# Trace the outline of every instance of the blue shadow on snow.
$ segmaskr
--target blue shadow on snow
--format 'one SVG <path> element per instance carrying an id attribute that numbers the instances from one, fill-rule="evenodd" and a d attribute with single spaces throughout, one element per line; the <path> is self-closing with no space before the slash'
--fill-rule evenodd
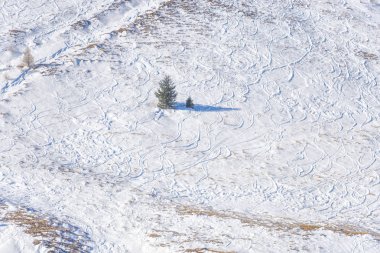
<path id="1" fill-rule="evenodd" d="M 216 106 L 204 105 L 196 104 L 195 103 L 194 108 L 187 108 L 185 103 L 176 103 L 174 110 L 191 110 L 199 112 L 212 112 L 231 111 L 236 111 L 241 110 L 238 108 L 233 108 Z"/>

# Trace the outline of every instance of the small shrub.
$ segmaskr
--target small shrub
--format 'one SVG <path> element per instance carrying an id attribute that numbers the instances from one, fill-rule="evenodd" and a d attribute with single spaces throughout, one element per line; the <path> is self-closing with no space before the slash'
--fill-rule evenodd
<path id="1" fill-rule="evenodd" d="M 22 65 L 20 66 L 25 67 L 26 67 L 30 68 L 34 66 L 34 59 L 31 53 L 31 52 L 30 48 L 26 48 L 25 52 L 24 53 L 22 61 Z"/>
<path id="2" fill-rule="evenodd" d="M 192 98 L 190 97 L 188 97 L 186 101 L 186 108 L 194 108 L 194 104 Z"/>

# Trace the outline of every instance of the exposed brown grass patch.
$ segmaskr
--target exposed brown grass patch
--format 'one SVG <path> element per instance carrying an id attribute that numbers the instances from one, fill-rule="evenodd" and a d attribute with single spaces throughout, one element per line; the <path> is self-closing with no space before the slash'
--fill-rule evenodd
<path id="1" fill-rule="evenodd" d="M 91 22 L 88 20 L 80 20 L 71 25 L 74 29 L 84 29 L 91 25 Z"/>
<path id="2" fill-rule="evenodd" d="M 184 215 L 192 215 L 214 217 L 221 219 L 235 219 L 240 221 L 244 225 L 253 227 L 256 226 L 264 227 L 269 229 L 282 231 L 287 232 L 293 232 L 299 230 L 306 232 L 321 230 L 325 230 L 330 231 L 348 236 L 365 235 L 369 235 L 373 237 L 378 240 L 380 240 L 380 234 L 371 230 L 364 228 L 356 226 L 345 224 L 319 224 L 303 223 L 295 221 L 289 220 L 275 220 L 267 218 L 248 217 L 240 213 L 228 211 L 226 212 L 209 209 L 200 209 L 189 206 L 177 206 L 176 210 L 179 214 Z"/>
<path id="3" fill-rule="evenodd" d="M 46 217 L 40 216 L 32 212 L 30 212 L 25 209 L 21 208 L 17 210 L 7 210 L 8 207 L 4 204 L 0 203 L 0 207 L 2 210 L 6 210 L 5 216 L 0 219 L 5 222 L 14 224 L 23 229 L 25 233 L 37 239 L 33 241 L 34 246 L 41 244 L 50 250 L 48 252 L 63 252 L 84 253 L 92 250 L 91 242 L 87 234 L 81 231 L 77 228 L 61 222 L 55 219 L 50 219 Z"/>
<path id="4" fill-rule="evenodd" d="M 26 32 L 21 30 L 15 29 L 11 29 L 10 31 L 9 29 L 9 33 L 11 37 L 14 37 L 23 36 L 27 33 Z"/>
<path id="5" fill-rule="evenodd" d="M 318 225 L 304 224 L 300 223 L 302 224 L 299 224 L 300 229 L 306 231 L 312 231 L 317 230 L 321 228 L 322 227 Z"/>
<path id="6" fill-rule="evenodd" d="M 149 237 L 154 238 L 156 238 L 160 237 L 162 236 L 156 233 L 150 233 L 146 235 Z"/>
<path id="7" fill-rule="evenodd" d="M 11 222 L 19 226 L 21 226 L 25 228 L 25 233 L 29 234 L 35 237 L 40 236 L 45 236 L 43 237 L 51 236 L 55 238 L 57 236 L 56 232 L 57 228 L 49 224 L 47 220 L 39 218 L 27 213 L 24 211 L 16 211 L 8 213 L 7 213 L 4 219 L 6 221 Z"/>
<path id="8" fill-rule="evenodd" d="M 355 53 L 355 55 L 364 59 L 369 60 L 377 60 L 378 58 L 378 56 L 372 53 L 361 51 L 359 51 Z"/>

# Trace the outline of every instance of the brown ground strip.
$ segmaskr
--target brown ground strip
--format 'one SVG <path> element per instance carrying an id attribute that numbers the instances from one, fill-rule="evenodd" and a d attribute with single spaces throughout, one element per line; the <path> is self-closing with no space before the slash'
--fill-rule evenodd
<path id="1" fill-rule="evenodd" d="M 348 236 L 363 235 L 368 235 L 372 236 L 375 240 L 380 240 L 380 233 L 361 227 L 348 224 L 338 224 L 322 223 L 316 224 L 300 222 L 289 220 L 277 220 L 266 218 L 249 217 L 243 214 L 235 212 L 229 211 L 219 211 L 211 209 L 201 209 L 189 206 L 177 206 L 176 209 L 179 214 L 184 215 L 190 215 L 203 216 L 214 217 L 222 219 L 235 219 L 240 221 L 244 225 L 253 227 L 254 226 L 259 226 L 264 227 L 269 229 L 278 230 L 286 232 L 289 232 L 298 230 L 310 232 L 311 231 L 321 230 L 325 230 L 330 231 Z"/>
<path id="2" fill-rule="evenodd" d="M 19 208 L 15 210 L 7 210 L 8 206 L 4 203 L 0 203 L 0 209 L 5 210 L 5 216 L 0 217 L 0 221 L 17 225 L 17 226 L 22 228 L 25 233 L 36 239 L 32 242 L 36 245 L 42 244 L 45 247 L 49 249 L 49 252 L 64 252 L 83 253 L 92 251 L 92 242 L 87 233 L 82 231 L 78 228 L 51 218 L 45 217 L 37 214 L 24 208 Z"/>

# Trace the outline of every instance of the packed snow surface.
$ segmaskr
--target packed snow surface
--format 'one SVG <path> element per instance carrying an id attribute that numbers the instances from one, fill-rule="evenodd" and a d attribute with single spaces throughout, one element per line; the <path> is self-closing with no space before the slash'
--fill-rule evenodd
<path id="1" fill-rule="evenodd" d="M 243 0 L 2 0 L 0 7 L 0 252 L 252 252 L 380 252 L 380 1 L 334 0 L 330 1 L 282 0 L 265 1 Z M 159 110 L 154 92 L 165 75 L 171 76 L 178 92 L 176 109 Z M 25 48 L 30 48 L 35 64 L 29 67 L 21 64 Z M 187 109 L 183 103 L 190 96 L 194 99 L 195 109 Z"/>

